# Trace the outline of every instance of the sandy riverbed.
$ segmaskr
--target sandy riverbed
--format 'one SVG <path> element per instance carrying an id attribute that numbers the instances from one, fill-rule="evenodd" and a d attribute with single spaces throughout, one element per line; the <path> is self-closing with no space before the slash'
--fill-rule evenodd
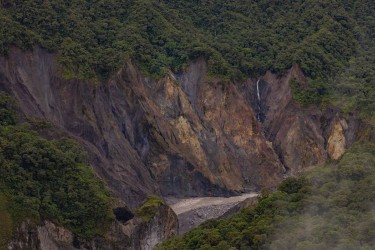
<path id="1" fill-rule="evenodd" d="M 170 198 L 166 197 L 166 201 L 171 208 L 172 208 L 177 215 L 184 213 L 188 211 L 203 207 L 219 205 L 233 204 L 234 205 L 248 198 L 254 197 L 258 195 L 257 193 L 247 193 L 239 196 L 227 197 L 202 197 L 183 199 Z"/>
<path id="2" fill-rule="evenodd" d="M 217 218 L 221 216 L 228 211 L 241 202 L 249 198 L 255 197 L 259 194 L 255 193 L 247 193 L 240 196 L 226 197 L 202 197 L 182 199 L 178 199 L 173 197 L 169 197 L 165 198 L 167 203 L 174 211 L 177 215 L 179 220 L 179 234 L 182 235 L 190 229 L 199 225 L 205 221 L 209 219 Z"/>

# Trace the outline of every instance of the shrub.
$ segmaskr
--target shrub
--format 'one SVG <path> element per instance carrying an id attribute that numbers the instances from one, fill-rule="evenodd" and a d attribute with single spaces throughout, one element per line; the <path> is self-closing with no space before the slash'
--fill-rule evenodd
<path id="1" fill-rule="evenodd" d="M 155 215 L 159 207 L 164 204 L 164 202 L 160 197 L 153 195 L 149 195 L 145 201 L 143 203 L 136 211 L 136 215 L 146 222 L 150 221 Z"/>

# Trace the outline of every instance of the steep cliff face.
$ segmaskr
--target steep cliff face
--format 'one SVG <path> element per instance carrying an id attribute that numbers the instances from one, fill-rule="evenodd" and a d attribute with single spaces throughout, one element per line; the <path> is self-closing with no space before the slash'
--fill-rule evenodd
<path id="1" fill-rule="evenodd" d="M 324 162 L 327 158 L 327 154 L 325 148 L 325 141 L 322 131 L 322 127 L 320 123 L 320 119 L 323 115 L 321 110 L 314 106 L 304 109 L 295 104 L 292 100 L 291 89 L 289 83 L 292 77 L 306 82 L 301 70 L 295 66 L 283 77 L 278 77 L 268 72 L 264 77 L 264 112 L 264 127 L 268 138 L 274 142 L 275 149 L 279 154 L 281 159 L 284 164 L 292 173 L 300 170 L 305 167 Z"/>
<path id="2" fill-rule="evenodd" d="M 286 169 L 294 173 L 308 166 L 325 161 L 328 155 L 334 159 L 340 156 L 346 143 L 342 136 L 355 137 L 356 122 L 350 123 L 348 131 L 331 124 L 339 120 L 345 123 L 335 110 L 323 111 L 316 107 L 302 108 L 293 102 L 289 82 L 292 77 L 305 81 L 303 73 L 297 66 L 281 77 L 269 72 L 258 81 L 259 96 L 258 100 L 256 81 L 250 79 L 240 84 L 207 77 L 205 61 L 197 61 L 179 75 L 169 74 L 157 81 L 144 76 L 129 62 L 106 82 L 98 85 L 77 80 L 62 79 L 55 55 L 36 47 L 31 53 L 13 49 L 9 54 L 9 58 L 0 58 L 0 87 L 17 98 L 21 110 L 27 117 L 47 120 L 59 130 L 77 139 L 88 150 L 90 163 L 115 194 L 132 207 L 138 206 L 148 193 L 179 196 L 227 195 L 276 185 L 282 178 Z"/>
<path id="3" fill-rule="evenodd" d="M 132 122 L 139 114 L 133 110 L 138 108 L 137 102 L 125 97 L 126 91 L 118 86 L 110 83 L 106 86 L 96 87 L 92 84 L 82 82 L 75 80 L 66 81 L 59 77 L 59 71 L 53 55 L 49 54 L 45 51 L 37 49 L 33 52 L 25 53 L 15 49 L 8 59 L 1 59 L 0 79 L 2 87 L 13 94 L 17 99 L 22 112 L 28 117 L 47 120 L 59 129 L 74 137 L 86 148 L 90 155 L 90 163 L 111 188 L 119 194 L 125 200 L 138 205 L 145 197 L 145 193 L 157 193 L 157 188 L 150 175 L 148 170 L 131 144 L 134 138 L 127 139 L 125 132 L 133 129 Z"/>
<path id="4" fill-rule="evenodd" d="M 17 98 L 20 110 L 28 119 L 48 121 L 54 126 L 48 137 L 69 136 L 74 138 L 87 150 L 89 163 L 106 183 L 113 193 L 132 208 L 137 207 L 147 194 L 157 194 L 165 196 L 202 196 L 229 195 L 274 186 L 279 183 L 285 174 L 294 174 L 309 166 L 323 162 L 328 158 L 339 159 L 347 147 L 353 143 L 361 126 L 355 116 L 343 117 L 339 110 L 327 107 L 323 110 L 317 106 L 302 107 L 293 101 L 289 81 L 294 78 L 306 83 L 303 73 L 296 65 L 281 77 L 269 72 L 259 79 L 249 79 L 243 82 L 224 81 L 207 76 L 206 62 L 199 60 L 191 65 L 182 73 L 176 75 L 171 72 L 158 81 L 144 76 L 130 61 L 106 82 L 98 84 L 76 80 L 66 80 L 61 75 L 61 69 L 56 60 L 56 56 L 36 47 L 32 52 L 26 52 L 13 48 L 7 58 L 0 58 L 0 88 Z M 16 231 L 14 239 L 8 246 L 12 249 L 74 249 L 79 246 L 84 249 L 149 249 L 178 232 L 177 218 L 171 209 L 163 205 L 150 222 L 145 223 L 136 218 L 125 222 L 115 221 L 106 237 L 78 242 L 70 232 L 47 221 L 40 226 L 26 221 Z"/>
<path id="5" fill-rule="evenodd" d="M 144 77 L 130 62 L 106 83 L 99 86 L 76 80 L 65 80 L 61 78 L 55 56 L 37 48 L 32 52 L 23 52 L 14 48 L 7 59 L 0 59 L 0 86 L 16 97 L 23 113 L 30 118 L 45 119 L 81 142 L 90 154 L 90 163 L 113 191 L 132 206 L 137 206 L 147 193 L 158 193 L 164 195 L 191 196 L 202 195 L 223 195 L 275 184 L 282 178 L 283 168 L 270 143 L 266 140 L 251 108 L 232 83 L 206 79 L 206 63 L 200 61 L 188 68 L 187 72 L 177 77 L 179 81 L 171 74 L 158 81 Z"/>
<path id="6" fill-rule="evenodd" d="M 266 138 L 273 143 L 273 148 L 290 175 L 298 172 L 309 166 L 315 165 L 323 162 L 329 158 L 337 160 L 342 156 L 346 148 L 354 142 L 358 129 L 359 120 L 352 116 L 348 118 L 350 126 L 348 126 L 347 121 L 343 118 L 338 109 L 334 109 L 327 107 L 323 110 L 314 104 L 307 107 L 303 107 L 294 102 L 292 96 L 292 92 L 289 82 L 293 79 L 306 83 L 307 80 L 299 67 L 296 65 L 283 76 L 279 76 L 268 72 L 258 80 L 249 80 L 244 84 L 240 84 L 239 87 L 247 100 L 253 108 L 259 112 L 258 116 L 261 122 Z M 259 94 L 260 98 L 257 97 L 257 81 L 258 83 Z"/>
<path id="7" fill-rule="evenodd" d="M 64 249 L 68 250 L 81 249 L 94 249 L 111 250 L 115 249 L 152 250 L 155 245 L 177 234 L 178 230 L 178 224 L 177 217 L 173 211 L 167 205 L 162 205 L 157 210 L 154 217 L 150 221 L 145 222 L 138 218 L 134 218 L 125 222 L 114 221 L 110 229 L 106 235 L 102 237 L 97 237 L 88 241 L 76 239 L 72 233 L 66 229 L 56 225 L 48 221 L 44 221 L 40 226 L 30 221 L 23 222 L 17 229 L 13 237 L 8 246 L 8 249 L 17 250 L 25 249 L 42 250 L 59 250 Z"/>

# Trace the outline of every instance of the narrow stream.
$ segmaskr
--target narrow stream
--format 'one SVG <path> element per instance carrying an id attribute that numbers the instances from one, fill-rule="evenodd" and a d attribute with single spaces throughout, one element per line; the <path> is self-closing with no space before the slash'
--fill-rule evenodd
<path id="1" fill-rule="evenodd" d="M 256 84 L 257 90 L 257 99 L 258 109 L 257 116 L 257 120 L 260 121 L 261 111 L 261 100 L 260 95 L 259 84 L 260 80 L 258 79 Z"/>

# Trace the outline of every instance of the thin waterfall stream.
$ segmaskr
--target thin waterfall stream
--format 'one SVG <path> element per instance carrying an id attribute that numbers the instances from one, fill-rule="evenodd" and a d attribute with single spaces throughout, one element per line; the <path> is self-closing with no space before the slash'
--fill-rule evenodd
<path id="1" fill-rule="evenodd" d="M 260 79 L 258 79 L 256 84 L 257 90 L 257 99 L 258 109 L 257 116 L 257 120 L 260 121 L 261 107 L 261 103 L 260 94 L 259 85 Z"/>

